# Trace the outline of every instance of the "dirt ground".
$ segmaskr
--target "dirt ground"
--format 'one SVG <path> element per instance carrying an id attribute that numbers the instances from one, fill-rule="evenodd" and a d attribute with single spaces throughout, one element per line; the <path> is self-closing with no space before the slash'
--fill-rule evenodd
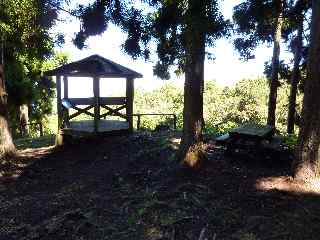
<path id="1" fill-rule="evenodd" d="M 291 154 L 254 157 L 235 155 L 231 157 L 226 156 L 223 149 L 216 148 L 212 143 L 208 143 L 207 158 L 204 167 L 196 172 L 190 172 L 182 169 L 173 156 L 177 148 L 178 142 L 175 134 L 163 133 L 141 133 L 130 136 L 112 137 L 81 142 L 72 146 L 56 149 L 49 147 L 44 148 L 20 150 L 18 159 L 2 165 L 0 169 L 0 240 L 23 239 L 129 239 L 176 240 L 180 239 L 201 240 L 233 239 L 238 240 L 297 239 L 319 239 L 320 231 L 320 195 L 315 191 L 303 190 L 298 187 L 291 187 L 289 174 Z"/>

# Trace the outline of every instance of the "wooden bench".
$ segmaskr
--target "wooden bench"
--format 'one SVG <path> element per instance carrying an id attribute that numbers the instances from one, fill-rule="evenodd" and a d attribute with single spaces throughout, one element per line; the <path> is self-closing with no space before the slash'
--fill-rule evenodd
<path id="1" fill-rule="evenodd" d="M 224 145 L 228 144 L 231 140 L 231 138 L 229 134 L 230 133 L 226 133 L 226 134 L 219 136 L 216 138 L 215 137 L 216 144 L 220 145 Z"/>
<path id="2" fill-rule="evenodd" d="M 220 136 L 215 139 L 217 144 L 223 145 L 227 147 L 227 153 L 231 153 L 236 152 L 242 150 L 252 151 L 252 150 L 256 151 L 260 151 L 261 143 L 264 141 L 271 141 L 274 134 L 274 129 L 270 126 L 266 126 L 251 124 L 247 124 L 231 130 L 230 129 L 229 133 Z"/>

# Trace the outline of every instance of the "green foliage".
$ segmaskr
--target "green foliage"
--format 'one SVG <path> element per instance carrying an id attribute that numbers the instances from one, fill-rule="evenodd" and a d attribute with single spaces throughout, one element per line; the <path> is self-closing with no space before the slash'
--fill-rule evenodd
<path id="1" fill-rule="evenodd" d="M 311 6 L 311 1 L 303 0 L 294 1 L 290 0 L 283 0 L 283 6 L 281 7 L 281 1 L 275 0 L 266 1 L 254 0 L 246 0 L 234 7 L 233 18 L 237 35 L 234 41 L 234 45 L 244 59 L 254 58 L 253 51 L 260 43 L 273 43 L 274 33 L 277 17 L 280 13 L 283 19 L 282 30 L 282 37 L 287 43 L 293 40 L 295 36 L 295 32 L 302 17 L 307 23 L 310 19 L 310 15 L 306 14 Z M 308 32 L 306 30 L 306 41 L 309 42 Z"/>
<path id="2" fill-rule="evenodd" d="M 225 132 L 238 125 L 251 122 L 259 124 L 266 124 L 267 113 L 268 89 L 268 81 L 264 78 L 256 79 L 245 79 L 239 82 L 235 86 L 229 87 L 222 87 L 217 85 L 215 81 L 206 81 L 204 93 L 204 111 L 205 127 L 206 132 L 219 134 Z M 166 85 L 151 92 L 147 92 L 137 91 L 135 97 L 135 112 L 140 113 L 176 113 L 178 121 L 177 124 L 178 128 L 182 128 L 183 120 L 182 114 L 183 110 L 183 88 L 171 84 Z M 278 94 L 276 120 L 276 127 L 281 133 L 285 133 L 286 129 L 287 110 L 289 90 L 289 84 L 283 84 L 279 89 Z M 156 125 L 167 122 L 163 117 L 151 116 L 153 117 L 142 117 L 141 122 L 141 126 L 147 129 L 154 129 Z M 299 113 L 301 110 L 302 97 L 300 93 L 297 100 Z"/>
<path id="3" fill-rule="evenodd" d="M 59 63 L 64 62 L 60 58 L 65 59 L 65 56 L 60 54 L 50 63 L 50 58 L 54 55 L 53 48 L 56 41 L 50 34 L 50 29 L 54 24 L 57 17 L 56 6 L 60 5 L 60 0 L 51 1 L 45 0 L 36 1 L 19 0 L 15 1 L 11 0 L 3 0 L 0 4 L 0 41 L 4 41 L 3 47 L 0 51 L 4 56 L 5 74 L 10 119 L 10 124 L 15 130 L 19 122 L 19 107 L 23 104 L 28 104 L 30 111 L 30 119 L 36 121 L 45 121 L 46 115 L 50 114 L 52 110 L 51 100 L 54 96 L 54 85 L 53 80 L 42 76 L 42 71 L 48 70 L 49 67 L 55 66 Z M 62 41 L 60 36 L 58 41 Z"/>
<path id="4" fill-rule="evenodd" d="M 254 123 L 262 125 L 266 124 L 267 114 L 268 88 L 268 80 L 264 78 L 259 78 L 255 79 L 246 79 L 239 81 L 236 85 L 228 87 L 219 86 L 215 81 L 206 81 L 204 91 L 204 110 L 205 132 L 215 134 L 221 134 L 241 124 L 250 123 Z M 134 113 L 157 113 L 176 114 L 177 118 L 177 125 L 178 129 L 182 129 L 183 123 L 183 87 L 172 83 L 168 83 L 160 88 L 150 91 L 145 91 L 137 89 L 135 93 Z M 285 134 L 286 130 L 288 99 L 290 86 L 284 83 L 279 89 L 278 93 L 276 119 L 276 125 L 277 129 L 280 133 Z M 172 117 L 162 116 L 141 116 L 141 128 L 149 130 L 154 130 L 157 125 L 163 124 L 172 127 L 173 122 Z M 49 133 L 56 133 L 57 119 L 55 115 L 51 115 L 45 123 L 45 131 Z M 297 99 L 297 112 L 301 113 L 302 94 L 298 94 Z M 74 120 L 92 119 L 82 114 Z M 293 137 L 287 138 L 289 145 L 293 145 L 295 142 Z"/>
<path id="5" fill-rule="evenodd" d="M 8 65 L 6 69 L 7 89 L 9 97 L 8 101 L 9 105 L 10 118 L 11 126 L 19 126 L 19 106 L 23 104 L 27 104 L 29 108 L 29 121 L 35 123 L 41 122 L 45 125 L 48 120 L 47 118 L 52 112 L 52 102 L 55 95 L 55 89 L 54 91 L 55 84 L 52 79 L 42 75 L 42 72 L 46 71 L 67 62 L 68 56 L 64 53 L 55 53 L 51 59 L 31 59 L 27 57 L 18 57 Z M 30 134 L 32 135 L 37 133 L 37 129 L 31 127 L 30 130 L 31 130 Z"/>
<path id="6" fill-rule="evenodd" d="M 262 42 L 266 42 L 271 43 L 273 40 L 273 36 L 274 28 L 279 11 L 278 10 L 280 1 L 269 1 L 251 0 L 247 0 L 234 7 L 233 20 L 234 20 L 237 32 L 241 37 L 236 38 L 234 42 L 235 47 L 243 58 L 248 59 L 254 57 L 251 52 Z"/>
<path id="7" fill-rule="evenodd" d="M 54 146 L 55 142 L 55 135 L 45 135 L 47 136 L 33 138 L 33 137 L 24 138 L 18 139 L 14 141 L 17 148 L 19 149 L 34 148 L 38 148 Z"/>
<path id="8" fill-rule="evenodd" d="M 177 125 L 180 129 L 182 127 L 183 95 L 183 89 L 176 86 L 170 84 L 166 84 L 166 85 L 162 87 L 151 92 L 143 92 L 138 90 L 135 96 L 135 101 L 134 105 L 135 109 L 135 113 L 175 113 L 177 116 Z M 164 124 L 169 123 L 170 120 L 166 117 L 158 116 L 143 116 L 141 119 L 141 127 L 148 129 L 153 129 L 159 124 Z"/>
<path id="9" fill-rule="evenodd" d="M 283 141 L 287 147 L 288 146 L 290 149 L 294 150 L 298 142 L 298 136 L 294 134 L 289 134 L 291 135 L 283 135 L 282 137 Z"/>

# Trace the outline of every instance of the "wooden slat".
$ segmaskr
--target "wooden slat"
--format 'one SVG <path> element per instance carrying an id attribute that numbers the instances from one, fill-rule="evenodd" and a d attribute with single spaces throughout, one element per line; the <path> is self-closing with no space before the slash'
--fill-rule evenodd
<path id="1" fill-rule="evenodd" d="M 101 105 L 122 105 L 126 103 L 126 97 L 100 97 L 99 101 Z M 68 100 L 71 104 L 76 105 L 93 105 L 95 101 L 94 98 L 68 98 Z"/>
<path id="2" fill-rule="evenodd" d="M 71 104 L 76 106 L 77 105 L 93 105 L 95 101 L 94 98 L 68 98 L 68 100 Z"/>
<path id="3" fill-rule="evenodd" d="M 100 100 L 100 104 L 103 105 L 122 105 L 126 104 L 126 97 L 101 97 Z"/>
<path id="4" fill-rule="evenodd" d="M 253 124 L 247 124 L 242 126 L 231 130 L 229 133 L 232 136 L 254 137 L 257 138 L 267 138 L 272 136 L 274 132 L 274 131 L 273 127 L 267 125 L 265 126 Z"/>
<path id="5" fill-rule="evenodd" d="M 73 73 L 69 71 L 62 71 L 60 72 L 47 72 L 46 76 L 47 75 L 50 76 L 54 76 L 58 74 L 61 75 L 67 74 L 70 77 L 88 77 L 92 78 L 96 75 L 95 74 L 89 73 L 79 72 L 75 72 Z M 105 81 L 111 80 L 108 78 L 130 78 L 134 77 L 136 78 L 140 78 L 143 76 L 141 75 L 134 76 L 130 74 L 100 74 L 99 77 L 101 78 L 105 78 Z"/>

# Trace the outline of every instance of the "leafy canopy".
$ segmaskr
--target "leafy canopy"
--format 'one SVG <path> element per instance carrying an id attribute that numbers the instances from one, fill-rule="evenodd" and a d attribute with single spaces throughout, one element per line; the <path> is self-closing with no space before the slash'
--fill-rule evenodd
<path id="1" fill-rule="evenodd" d="M 283 17 L 288 5 L 281 6 L 281 1 L 277 0 L 246 0 L 238 5 L 234 7 L 233 18 L 235 25 L 236 29 L 235 30 L 239 37 L 235 39 L 234 44 L 235 47 L 243 58 L 246 59 L 254 58 L 252 52 L 259 44 L 264 42 L 269 43 L 273 42 L 274 33 L 277 19 L 280 13 Z M 283 24 L 284 27 L 287 24 Z"/>
<path id="2" fill-rule="evenodd" d="M 170 78 L 169 69 L 172 66 L 177 66 L 176 73 L 182 73 L 185 69 L 186 61 L 187 37 L 190 29 L 205 34 L 206 42 L 206 46 L 213 46 L 215 40 L 227 34 L 230 25 L 229 21 L 225 21 L 219 10 L 218 0 L 205 0 L 201 1 L 193 0 L 146 0 L 136 1 L 104 0 L 97 0 L 93 4 L 86 6 L 79 6 L 76 12 L 81 16 L 82 24 L 81 31 L 75 36 L 74 43 L 80 48 L 85 47 L 85 42 L 88 37 L 103 33 L 107 28 L 108 24 L 112 23 L 121 27 L 127 34 L 127 38 L 123 45 L 123 50 L 134 58 L 143 57 L 148 60 L 150 56 L 150 45 L 151 41 L 157 44 L 156 52 L 158 56 L 158 61 L 154 68 L 154 73 L 158 76 L 164 79 Z"/>
<path id="3" fill-rule="evenodd" d="M 292 34 L 296 31 L 302 16 L 303 19 L 305 13 L 311 8 L 311 1 L 305 0 L 260 0 L 245 0 L 244 2 L 234 7 L 233 18 L 235 25 L 235 32 L 238 36 L 234 42 L 234 46 L 239 52 L 242 58 L 247 59 L 254 58 L 252 51 L 261 43 L 273 43 L 274 33 L 277 19 L 279 15 L 282 17 L 284 22 L 282 26 L 282 37 L 285 41 L 289 41 L 292 37 Z M 281 6 L 281 1 L 284 4 Z"/>

